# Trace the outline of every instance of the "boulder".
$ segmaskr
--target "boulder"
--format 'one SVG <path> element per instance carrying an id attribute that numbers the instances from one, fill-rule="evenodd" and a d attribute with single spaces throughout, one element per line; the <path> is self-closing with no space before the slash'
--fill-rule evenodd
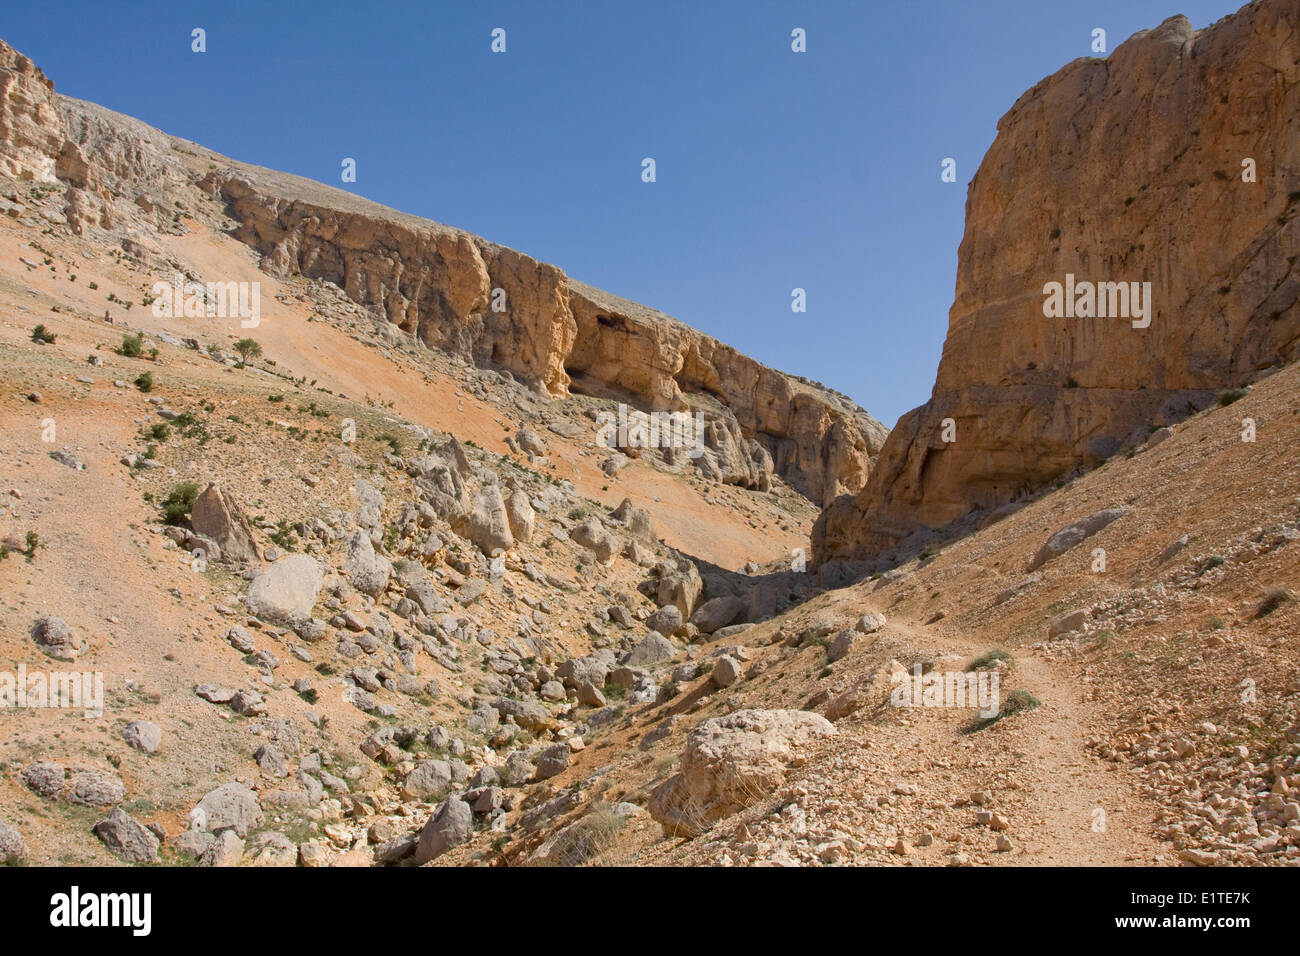
<path id="1" fill-rule="evenodd" d="M 653 665 L 670 659 L 676 654 L 676 649 L 663 635 L 656 632 L 650 632 L 625 658 L 623 663 L 632 667 Z"/>
<path id="2" fill-rule="evenodd" d="M 5 822 L 0 821 L 0 864 L 21 862 L 26 858 L 27 850 L 25 843 L 19 831 Z"/>
<path id="3" fill-rule="evenodd" d="M 495 700 L 493 705 L 502 717 L 511 717 L 519 727 L 532 732 L 550 729 L 555 722 L 546 708 L 534 701 L 519 701 L 503 697 Z"/>
<path id="4" fill-rule="evenodd" d="M 119 808 L 113 808 L 106 817 L 94 826 L 93 831 L 111 852 L 130 863 L 152 863 L 158 861 L 159 840 L 152 832 Z"/>
<path id="5" fill-rule="evenodd" d="M 243 840 L 233 829 L 227 828 L 217 832 L 198 861 L 198 866 L 223 868 L 237 866 L 241 860 L 245 849 Z"/>
<path id="6" fill-rule="evenodd" d="M 215 833 L 223 829 L 231 829 L 241 838 L 264 824 L 265 819 L 255 793 L 244 785 L 232 782 L 210 791 L 189 814 L 190 825 L 192 829 Z"/>
<path id="7" fill-rule="evenodd" d="M 871 634 L 876 632 L 886 625 L 886 620 L 884 615 L 878 612 L 868 612 L 859 619 L 856 625 L 856 629 L 863 634 Z"/>
<path id="8" fill-rule="evenodd" d="M 588 682 L 598 687 L 605 685 L 609 671 L 609 662 L 601 657 L 593 655 L 571 659 L 560 664 L 556 669 L 556 677 L 563 682 L 565 686 L 576 689 L 584 682 Z"/>
<path id="9" fill-rule="evenodd" d="M 59 660 L 75 660 L 85 649 L 85 644 L 77 636 L 73 629 L 61 618 L 54 616 L 45 616 L 36 621 L 31 632 L 32 637 L 38 647 L 47 654 Z"/>
<path id="10" fill-rule="evenodd" d="M 531 541 L 535 528 L 536 515 L 526 492 L 520 488 L 516 488 L 511 494 L 507 503 L 507 515 L 510 531 L 515 541 L 525 544 Z"/>
<path id="11" fill-rule="evenodd" d="M 127 724 L 122 731 L 122 738 L 130 746 L 147 754 L 155 754 L 161 745 L 162 739 L 162 732 L 159 726 L 151 722 L 143 720 L 135 720 Z"/>
<path id="12" fill-rule="evenodd" d="M 438 759 L 424 761 L 416 766 L 406 777 L 402 784 L 402 794 L 405 799 L 424 801 L 443 795 L 451 785 L 452 779 L 451 767 L 447 761 Z"/>
<path id="13" fill-rule="evenodd" d="M 84 806 L 110 806 L 123 800 L 126 795 L 126 787 L 117 775 L 109 771 L 87 768 L 76 768 L 70 775 L 63 795 L 68 802 Z"/>
<path id="14" fill-rule="evenodd" d="M 474 499 L 473 505 L 464 522 L 464 535 L 477 546 L 487 556 L 491 557 L 496 552 L 505 552 L 515 545 L 509 518 L 499 485 L 490 483 L 481 488 Z"/>
<path id="15" fill-rule="evenodd" d="M 853 629 L 844 629 L 833 638 L 827 653 L 827 660 L 831 663 L 837 662 L 848 655 L 858 635 L 857 631 Z"/>
<path id="16" fill-rule="evenodd" d="M 595 555 L 597 561 L 603 564 L 610 563 L 617 551 L 617 540 L 610 535 L 596 518 L 590 518 L 570 531 L 570 538 L 577 544 L 592 551 Z"/>
<path id="17" fill-rule="evenodd" d="M 566 741 L 549 746 L 543 750 L 536 765 L 535 774 L 535 779 L 539 781 L 548 779 L 564 771 L 569 765 L 571 750 Z"/>
<path id="18" fill-rule="evenodd" d="M 735 622 L 746 610 L 747 606 L 745 601 L 738 597 L 729 594 L 706 601 L 698 607 L 690 617 L 690 623 L 695 625 L 701 633 L 710 634 Z"/>
<path id="19" fill-rule="evenodd" d="M 656 596 L 656 603 L 661 607 L 672 603 L 680 610 L 684 618 L 689 619 L 699 602 L 703 589 L 703 582 L 698 570 L 692 562 L 682 559 L 679 563 L 663 562 L 656 566 L 658 581 Z"/>
<path id="20" fill-rule="evenodd" d="M 712 680 L 717 687 L 722 688 L 730 687 L 740 679 L 741 674 L 740 663 L 729 655 L 723 655 L 717 660 L 711 673 Z"/>
<path id="21" fill-rule="evenodd" d="M 657 537 L 652 517 L 647 510 L 637 507 L 626 497 L 611 514 L 612 517 L 626 525 L 632 537 L 638 540 L 648 543 L 654 543 Z"/>
<path id="22" fill-rule="evenodd" d="M 645 626 L 650 630 L 668 636 L 678 634 L 684 630 L 685 624 L 681 610 L 676 605 L 670 604 L 658 609 L 645 620 Z"/>
<path id="23" fill-rule="evenodd" d="M 435 813 L 431 815 L 421 832 L 414 859 L 417 864 L 424 864 L 438 857 L 447 851 L 468 841 L 473 836 L 473 813 L 470 806 L 458 798 L 453 797 L 444 801 Z"/>
<path id="24" fill-rule="evenodd" d="M 254 578 L 249 586 L 246 602 L 250 612 L 259 618 L 275 624 L 291 625 L 310 619 L 312 610 L 316 603 L 323 580 L 323 572 L 317 560 L 303 554 L 291 554 L 281 558 Z"/>
<path id="25" fill-rule="evenodd" d="M 255 867 L 292 867 L 296 865 L 299 857 L 298 847 L 287 837 L 277 831 L 266 831 L 259 834 L 251 841 L 247 851 L 247 865 Z"/>
<path id="26" fill-rule="evenodd" d="M 373 542 L 381 541 L 383 526 L 383 513 L 386 503 L 382 494 L 365 479 L 358 479 L 353 483 L 358 505 L 356 513 L 358 525 L 369 533 Z"/>
<path id="27" fill-rule="evenodd" d="M 1123 515 L 1125 509 L 1118 507 L 1099 511 L 1073 522 L 1057 531 L 1036 553 L 1030 563 L 1028 570 L 1032 572 L 1050 560 L 1064 553 L 1098 532 Z"/>
<path id="28" fill-rule="evenodd" d="M 1082 630 L 1086 622 L 1087 612 L 1083 610 L 1077 610 L 1060 617 L 1050 625 L 1048 633 L 1049 637 L 1054 637 Z"/>
<path id="29" fill-rule="evenodd" d="M 211 539 L 219 546 L 219 560 L 229 563 L 253 564 L 259 559 L 251 526 L 237 502 L 218 483 L 212 483 L 194 500 L 191 510 L 191 526 L 196 534 Z"/>
<path id="30" fill-rule="evenodd" d="M 697 836 L 715 822 L 771 794 L 784 783 L 789 768 L 801 764 L 806 747 L 837 732 L 826 719 L 810 711 L 784 710 L 741 710 L 729 715 L 706 720 L 689 735 L 678 773 L 652 791 L 648 807 L 650 815 L 674 835 Z"/>
<path id="31" fill-rule="evenodd" d="M 385 591 L 392 572 L 391 563 L 383 556 L 376 554 L 370 536 L 363 530 L 359 529 L 354 532 L 349 540 L 347 553 L 344 563 L 344 571 L 347 575 L 350 584 L 357 590 L 372 597 L 377 597 Z"/>

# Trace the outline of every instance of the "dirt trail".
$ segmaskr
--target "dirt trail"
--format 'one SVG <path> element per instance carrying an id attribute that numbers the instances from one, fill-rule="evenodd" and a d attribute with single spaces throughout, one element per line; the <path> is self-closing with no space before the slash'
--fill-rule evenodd
<path id="1" fill-rule="evenodd" d="M 1014 689 L 1027 690 L 1041 702 L 1041 706 L 978 733 L 975 749 L 996 765 L 1013 768 L 1007 802 L 995 801 L 992 809 L 1004 808 L 1012 821 L 1013 852 L 992 857 L 988 862 L 1012 865 L 1069 865 L 1114 866 L 1154 863 L 1164 850 L 1150 831 L 1159 808 L 1136 790 L 1118 765 L 1103 760 L 1089 750 L 1085 741 L 1094 734 L 1097 721 L 1069 664 L 1050 660 L 1033 651 L 1016 649 L 1014 670 L 1002 679 L 1001 700 Z M 950 754 L 972 738 L 960 732 L 968 717 L 913 722 L 908 728 L 917 751 Z M 988 647 L 942 636 L 916 622 L 894 619 L 888 625 L 920 646 L 934 646 L 937 637 L 943 642 L 942 652 L 970 660 Z"/>
<path id="2" fill-rule="evenodd" d="M 1098 865 L 1151 864 L 1164 850 L 1150 832 L 1158 808 L 1134 789 L 1117 765 L 1102 760 L 1085 747 L 1094 718 L 1078 684 L 1065 665 L 1028 655 L 1017 658 L 1018 682 L 1043 702 L 1035 713 L 1036 728 L 1028 737 L 1029 812 L 1034 825 L 1023 838 L 1024 858 L 1018 861 L 1040 865 Z"/>

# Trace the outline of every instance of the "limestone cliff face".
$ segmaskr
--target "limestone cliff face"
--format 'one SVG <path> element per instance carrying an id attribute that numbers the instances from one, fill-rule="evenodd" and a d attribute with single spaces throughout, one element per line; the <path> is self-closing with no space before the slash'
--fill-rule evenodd
<path id="1" fill-rule="evenodd" d="M 876 558 L 919 529 L 943 527 L 976 511 L 995 508 L 1144 439 L 1151 426 L 1170 423 L 1212 400 L 1216 389 L 1241 385 L 1263 370 L 1296 359 L 1300 321 L 1300 5 L 1293 0 L 1261 0 L 1197 33 L 1182 16 L 1132 36 L 1106 59 L 1078 59 L 1025 93 L 998 124 L 998 134 L 970 186 L 948 334 L 931 400 L 903 417 L 889 437 L 867 485 L 855 497 L 838 500 L 823 514 L 813 537 L 818 557 Z M 1149 282 L 1153 304 L 1148 328 L 1123 317 L 1045 317 L 1045 284 L 1078 281 Z M 1242 181 L 1246 158 L 1254 160 L 1257 182 Z M 955 426 L 955 441 L 945 442 L 945 419 Z"/>
<path id="2" fill-rule="evenodd" d="M 55 173 L 56 162 L 65 138 L 62 120 L 52 82 L 27 57 L 0 41 L 0 163 L 7 174 L 18 179 L 57 184 Z"/>
<path id="3" fill-rule="evenodd" d="M 224 166 L 203 176 L 199 186 L 226 203 L 228 213 L 240 224 L 234 234 L 263 255 L 263 267 L 280 275 L 302 275 L 335 283 L 357 302 L 382 308 L 390 321 L 427 344 L 483 366 L 501 368 L 553 398 L 575 391 L 621 399 L 646 411 L 686 410 L 698 397 L 721 403 L 745 440 L 760 445 L 784 480 L 820 504 L 862 487 L 887 430 L 846 398 L 769 368 L 662 314 L 570 279 L 558 268 L 469 234 L 400 213 L 308 181 L 224 161 Z M 762 487 L 745 466 L 720 479 Z M 722 460 L 755 461 L 753 453 Z"/>

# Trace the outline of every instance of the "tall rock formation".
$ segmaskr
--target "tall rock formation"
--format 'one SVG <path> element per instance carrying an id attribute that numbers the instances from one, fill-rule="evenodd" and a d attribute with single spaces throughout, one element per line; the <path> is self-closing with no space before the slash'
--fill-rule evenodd
<path id="1" fill-rule="evenodd" d="M 1293 0 L 1260 0 L 1197 33 L 1181 15 L 1135 35 L 1104 59 L 1077 59 L 1024 94 L 998 124 L 998 134 L 969 188 L 949 330 L 931 400 L 903 417 L 888 438 L 867 486 L 827 507 L 813 534 L 817 559 L 845 557 L 889 563 L 916 546 L 931 528 L 954 533 L 994 509 L 1143 440 L 1152 426 L 1166 425 L 1213 401 L 1215 390 L 1238 385 L 1297 357 L 1300 318 L 1300 5 Z M 1077 282 L 1150 283 L 1152 307 L 1147 328 L 1130 317 L 1046 317 L 1046 284 L 1067 282 L 1067 273 Z"/>

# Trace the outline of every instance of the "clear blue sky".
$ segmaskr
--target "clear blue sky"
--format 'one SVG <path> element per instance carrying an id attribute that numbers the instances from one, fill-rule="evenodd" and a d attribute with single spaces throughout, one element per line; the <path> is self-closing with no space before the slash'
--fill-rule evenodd
<path id="1" fill-rule="evenodd" d="M 972 0 L 816 3 L 528 0 L 524 2 L 156 2 L 116 3 L 43 0 L 0 10 L 0 36 L 33 58 L 66 94 L 94 101 L 238 159 L 339 185 L 342 157 L 357 159 L 358 181 L 345 187 L 386 205 L 463 228 L 560 266 L 573 277 L 666 312 L 777 368 L 822 381 L 852 397 L 887 424 L 928 398 L 947 325 L 967 186 L 994 135 L 996 122 L 1023 91 L 1089 49 L 1094 26 L 1107 30 L 1108 48 L 1178 12 L 1199 29 L 1238 8 L 1237 0 Z M 957 184 L 940 182 L 940 161 L 957 159 Z M 207 53 L 190 52 L 190 30 L 207 30 Z M 791 313 L 793 287 L 807 290 L 807 314 Z M 790 51 L 792 28 L 807 30 L 807 53 Z M 489 51 L 494 27 L 507 30 L 506 54 Z M 656 159 L 657 183 L 641 182 L 641 160 Z"/>

